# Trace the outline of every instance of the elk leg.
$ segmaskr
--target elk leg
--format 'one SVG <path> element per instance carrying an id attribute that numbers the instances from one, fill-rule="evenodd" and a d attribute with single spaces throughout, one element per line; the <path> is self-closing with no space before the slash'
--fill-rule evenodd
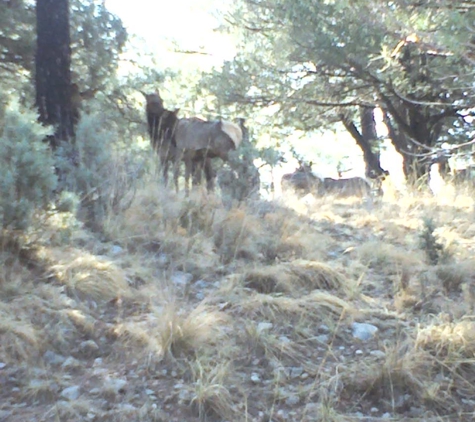
<path id="1" fill-rule="evenodd" d="M 162 160 L 162 163 L 163 179 L 165 187 L 168 185 L 168 173 L 169 165 L 168 160 L 164 159 L 166 160 Z"/>
<path id="2" fill-rule="evenodd" d="M 211 160 L 210 158 L 206 158 L 204 164 L 204 170 L 207 183 L 207 191 L 209 192 L 213 192 L 214 190 L 214 183 L 216 175 L 213 169 Z"/>
<path id="3" fill-rule="evenodd" d="M 202 165 L 201 160 L 193 160 L 192 163 L 192 183 L 193 187 L 197 186 L 201 184 L 202 172 Z"/>
<path id="4" fill-rule="evenodd" d="M 186 159 L 185 162 L 185 191 L 187 196 L 189 193 L 189 185 L 190 175 L 192 171 L 192 160 Z"/>
<path id="5" fill-rule="evenodd" d="M 180 192 L 179 191 L 179 185 L 178 183 L 180 166 L 180 162 L 181 161 L 177 160 L 174 162 L 173 169 L 173 174 L 174 182 L 176 193 Z"/>

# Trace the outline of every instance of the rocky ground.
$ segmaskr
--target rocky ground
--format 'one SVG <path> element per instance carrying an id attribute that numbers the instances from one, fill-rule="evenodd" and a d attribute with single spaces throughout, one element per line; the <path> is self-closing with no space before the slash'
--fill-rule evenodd
<path id="1" fill-rule="evenodd" d="M 35 232 L 24 236 L 22 248 L 14 248 L 5 240 L 0 257 L 0 421 L 382 421 L 472 421 L 475 416 L 475 326 L 473 314 L 475 291 L 475 225 L 473 196 L 463 191 L 444 199 L 410 194 L 378 200 L 288 197 L 280 202 L 258 201 L 234 207 L 224 207 L 218 198 L 197 194 L 187 199 L 150 186 L 138 193 L 130 208 L 106 220 L 103 233 L 90 232 L 73 219 L 58 215 L 49 219 Z"/>

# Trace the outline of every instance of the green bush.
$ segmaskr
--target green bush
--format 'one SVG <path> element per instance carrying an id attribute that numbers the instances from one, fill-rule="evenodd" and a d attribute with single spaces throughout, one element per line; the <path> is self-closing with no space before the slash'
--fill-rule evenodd
<path id="1" fill-rule="evenodd" d="M 54 161 L 48 145 L 43 139 L 52 133 L 51 129 L 44 127 L 37 122 L 37 116 L 33 111 L 22 108 L 18 103 L 12 102 L 3 106 L 0 115 L 0 224 L 3 229 L 25 229 L 30 225 L 33 212 L 39 208 L 46 208 L 49 204 L 56 186 L 57 180 L 54 170 Z"/>
<path id="2" fill-rule="evenodd" d="M 76 138 L 75 143 L 62 143 L 56 152 L 56 165 L 59 169 L 62 176 L 60 182 L 60 190 L 74 193 L 80 198 L 79 211 L 79 217 L 90 227 L 99 229 L 108 211 L 124 209 L 133 195 L 140 166 L 127 151 L 119 152 L 117 140 L 118 135 L 108 128 L 100 115 L 93 115 L 83 114 L 76 128 Z"/>
<path id="3" fill-rule="evenodd" d="M 436 265 L 441 262 L 446 262 L 449 258 L 448 251 L 444 250 L 444 246 L 438 241 L 436 236 L 434 233 L 436 229 L 436 224 L 432 218 L 423 218 L 423 227 L 421 232 L 419 235 L 419 240 L 420 248 L 425 251 L 428 261 L 432 265 Z"/>

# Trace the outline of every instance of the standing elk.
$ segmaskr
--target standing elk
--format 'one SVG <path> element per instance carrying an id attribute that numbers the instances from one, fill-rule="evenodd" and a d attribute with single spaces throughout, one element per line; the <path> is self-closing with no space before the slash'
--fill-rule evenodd
<path id="1" fill-rule="evenodd" d="M 242 140 L 242 132 L 239 126 L 229 121 L 207 121 L 197 118 L 178 118 L 178 110 L 170 111 L 164 108 L 162 99 L 158 93 L 150 94 L 143 93 L 146 99 L 146 107 L 148 127 L 152 145 L 159 155 L 163 167 L 165 183 L 167 182 L 168 164 L 173 162 L 175 187 L 178 191 L 178 183 L 179 165 L 182 160 L 185 164 L 185 188 L 188 193 L 190 175 L 193 175 L 193 186 L 201 181 L 201 172 L 204 171 L 207 182 L 207 189 L 211 192 L 214 188 L 214 182 L 216 175 L 212 167 L 211 159 L 220 158 L 224 161 L 229 161 L 229 152 L 238 148 Z"/>

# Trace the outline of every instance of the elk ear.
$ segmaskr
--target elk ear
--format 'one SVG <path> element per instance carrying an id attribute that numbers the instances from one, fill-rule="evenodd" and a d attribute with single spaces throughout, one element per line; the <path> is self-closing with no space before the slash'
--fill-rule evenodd
<path id="1" fill-rule="evenodd" d="M 138 91 L 146 98 L 148 97 L 148 93 L 147 95 L 144 91 L 140 90 Z"/>
<path id="2" fill-rule="evenodd" d="M 180 110 L 180 108 L 176 108 L 178 109 L 175 109 L 172 113 L 176 116 L 177 116 Z"/>

